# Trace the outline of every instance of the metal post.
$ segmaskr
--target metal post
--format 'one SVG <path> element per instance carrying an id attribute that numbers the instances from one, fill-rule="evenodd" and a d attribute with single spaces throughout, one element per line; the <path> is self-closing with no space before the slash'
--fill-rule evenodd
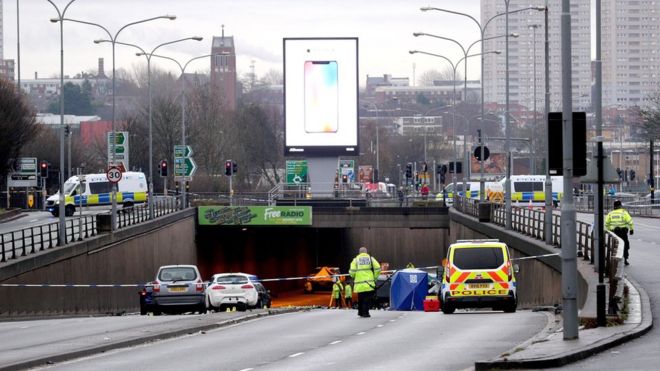
<path id="1" fill-rule="evenodd" d="M 21 71 L 20 66 L 21 66 L 20 61 L 20 23 L 19 0 L 16 0 L 16 6 L 17 28 L 17 83 L 18 91 L 21 92 L 21 74 L 20 76 Z"/>
<path id="2" fill-rule="evenodd" d="M 594 199 L 594 222 L 597 227 L 597 230 L 594 236 L 594 244 L 599 247 L 594 252 L 594 261 L 598 262 L 599 279 L 598 290 L 602 283 L 600 275 L 601 266 L 600 265 L 600 253 L 605 250 L 601 250 L 601 241 L 604 237 L 601 228 L 603 222 L 602 191 L 602 164 L 603 160 L 602 145 L 602 71 L 601 48 L 601 0 L 596 0 L 596 57 L 594 62 L 595 76 L 594 99 L 592 103 L 594 108 L 596 123 L 596 135 L 600 140 L 597 145 L 598 178 L 597 191 L 599 194 Z M 597 298 L 599 302 L 597 304 L 597 317 L 599 326 L 605 326 L 605 302 L 600 303 L 600 291 L 597 291 Z M 605 295 L 604 286 L 603 287 L 602 298 L 604 301 Z M 603 310 L 602 317 L 602 323 L 600 315 L 601 305 Z"/>
<path id="3" fill-rule="evenodd" d="M 148 197 L 149 219 L 154 219 L 153 184 L 153 156 L 152 115 L 152 92 L 151 79 L 150 64 L 151 56 L 146 54 L 147 61 L 148 83 L 148 97 L 149 101 L 148 105 L 149 115 L 149 178 Z M 166 187 L 166 178 L 165 180 L 165 189 Z"/>
<path id="4" fill-rule="evenodd" d="M 71 136 L 72 138 L 71 126 L 67 125 L 66 133 L 67 141 L 67 179 L 71 177 L 71 140 L 72 142 Z"/>
<path id="5" fill-rule="evenodd" d="M 537 119 L 537 90 L 536 57 L 536 31 L 539 26 L 537 23 L 531 26 L 533 29 L 533 113 L 533 121 L 532 140 L 537 137 L 538 124 Z M 534 153 L 529 153 L 532 157 L 532 163 L 531 170 L 532 174 L 536 174 L 536 157 Z"/>
<path id="6" fill-rule="evenodd" d="M 83 214 L 82 216 L 83 210 L 83 195 L 84 191 L 83 188 L 85 179 L 84 179 L 81 174 L 80 167 L 77 172 L 78 173 L 79 189 L 78 195 L 79 197 L 79 221 L 78 225 L 79 229 L 78 234 L 79 234 L 78 241 L 82 241 L 82 224 Z"/>
<path id="7" fill-rule="evenodd" d="M 654 164 L 654 141 L 650 139 L 650 175 L 651 179 L 650 194 L 651 204 L 654 205 L 655 203 L 655 185 Z"/>
<path id="8" fill-rule="evenodd" d="M 116 76 L 115 49 L 115 39 L 112 39 L 112 69 L 113 73 L 112 80 L 112 129 L 111 158 L 111 166 L 115 166 L 116 137 L 115 116 Z M 115 231 L 117 228 L 117 204 L 116 195 L 117 187 L 118 183 L 112 183 L 111 200 L 111 231 Z"/>
<path id="9" fill-rule="evenodd" d="M 470 164 L 469 160 L 469 156 L 466 156 L 467 148 L 467 136 L 469 132 L 469 120 L 465 114 L 466 125 L 464 129 L 463 146 L 463 157 L 464 165 L 462 170 L 463 186 L 463 199 L 466 200 L 468 199 L 467 192 L 467 178 L 466 174 L 468 173 Z M 465 51 L 463 63 L 464 63 L 464 82 L 463 101 L 464 107 L 467 111 L 467 72 L 468 52 L 470 51 Z M 461 204 L 465 207 L 466 203 Z"/>
<path id="10" fill-rule="evenodd" d="M 506 138 L 505 145 L 506 163 L 505 194 L 505 229 L 509 230 L 512 228 L 511 201 L 511 183 L 510 179 L 511 175 L 510 144 L 510 117 L 509 76 L 509 0 L 505 0 L 505 47 L 506 51 L 505 66 L 505 83 L 506 89 L 505 96 L 506 100 L 505 109 L 505 134 Z"/>
<path id="11" fill-rule="evenodd" d="M 545 101 L 544 114 L 546 125 L 545 139 L 546 149 L 546 159 L 545 170 L 546 174 L 545 181 L 545 209 L 544 230 L 545 240 L 546 244 L 550 245 L 553 243 L 552 232 L 552 221 L 553 193 L 551 177 L 549 171 L 549 154 L 548 133 L 547 129 L 548 121 L 548 115 L 550 111 L 550 77 L 549 62 L 550 60 L 549 45 L 548 1 L 546 0 L 546 5 L 544 13 L 545 39 L 544 64 L 545 74 Z"/>
<path id="12" fill-rule="evenodd" d="M 183 80 L 182 95 L 182 118 L 181 123 L 182 139 L 182 143 L 184 150 L 185 155 L 186 140 L 185 127 L 185 106 L 186 102 L 185 97 L 185 78 L 181 80 Z M 186 180 L 181 180 L 181 185 L 182 190 L 181 197 L 181 209 L 185 209 L 187 207 L 186 196 Z M 182 77 L 184 74 L 182 71 Z M 184 178 L 185 179 L 185 175 Z"/>
<path id="13" fill-rule="evenodd" d="M 65 199 L 63 183 L 64 183 L 64 94 L 63 90 L 64 84 L 64 63 L 63 40 L 63 14 L 60 14 L 60 43 L 61 47 L 60 52 L 60 57 L 61 61 L 60 66 L 60 149 L 59 182 L 59 217 L 58 240 L 58 245 L 66 244 L 65 219 Z"/>
<path id="14" fill-rule="evenodd" d="M 378 106 L 374 104 L 374 106 L 376 110 L 376 172 L 375 172 L 378 178 L 380 177 L 379 160 L 379 121 L 379 113 Z M 374 181 L 379 181 L 379 179 L 374 179 Z"/>
<path id="15" fill-rule="evenodd" d="M 597 302 L 597 325 L 601 327 L 606 327 L 606 291 L 604 281 L 605 257 L 605 251 L 603 217 L 603 168 L 604 162 L 602 137 L 598 137 L 597 150 L 597 166 L 598 170 L 597 189 L 596 188 L 597 196 L 596 198 L 597 202 L 596 218 L 595 220 L 596 224 L 597 248 L 598 253 L 597 257 L 598 267 Z M 597 0 L 597 14 L 598 11 L 600 0 Z"/>
<path id="16" fill-rule="evenodd" d="M 576 212 L 573 197 L 572 182 L 573 174 L 572 93 L 571 27 L 570 0 L 562 0 L 561 31 L 562 49 L 561 53 L 562 65 L 562 100 L 563 122 L 563 193 L 561 205 L 561 236 L 563 319 L 564 330 L 563 335 L 564 340 L 578 339 L 577 276 L 577 267 L 576 258 L 577 254 L 576 239 Z"/>
<path id="17" fill-rule="evenodd" d="M 481 117 L 480 128 L 481 132 L 480 141 L 480 179 L 479 177 L 480 185 L 479 191 L 480 197 L 480 201 L 485 201 L 485 190 L 484 167 L 484 142 L 483 137 L 485 136 L 484 123 L 485 104 L 484 89 L 484 74 L 485 54 L 483 54 L 484 43 L 484 39 L 485 27 L 480 26 L 481 30 L 481 46 L 482 50 L 481 61 L 481 72 L 480 70 L 481 78 Z"/>

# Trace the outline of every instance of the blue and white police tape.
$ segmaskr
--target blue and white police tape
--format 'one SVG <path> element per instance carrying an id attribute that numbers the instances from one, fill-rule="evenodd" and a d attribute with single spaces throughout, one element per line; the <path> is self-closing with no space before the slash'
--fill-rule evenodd
<path id="1" fill-rule="evenodd" d="M 0 283 L 0 287 L 38 288 L 140 288 L 152 285 L 150 283 L 136 284 L 45 284 L 47 283 L 37 284 L 11 283 Z M 320 276 L 316 275 L 310 276 L 286 277 L 259 279 L 258 282 L 278 282 L 324 278 L 345 277 L 350 275 L 348 274 L 336 274 L 334 275 L 326 275 Z M 427 267 L 417 267 L 414 269 L 423 270 L 429 270 L 437 268 L 441 266 L 429 266 Z M 395 272 L 399 270 L 388 270 L 380 272 L 383 274 L 387 274 Z"/>

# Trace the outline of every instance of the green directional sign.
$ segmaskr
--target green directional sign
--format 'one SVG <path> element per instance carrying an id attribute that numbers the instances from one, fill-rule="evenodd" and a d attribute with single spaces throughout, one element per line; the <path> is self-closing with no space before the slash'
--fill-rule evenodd
<path id="1" fill-rule="evenodd" d="M 188 178 L 192 177 L 196 171 L 197 167 L 196 163 L 192 157 L 193 151 L 191 147 L 186 145 L 174 145 L 174 174 L 175 178 L 185 178 L 185 180 L 189 180 Z"/>
<path id="2" fill-rule="evenodd" d="M 108 131 L 107 135 L 107 140 L 108 166 L 119 166 L 122 171 L 129 171 L 129 133 L 125 131 L 113 133 Z M 114 143 L 114 157 L 113 155 L 113 142 Z M 114 165 L 112 162 L 113 156 L 114 158 Z"/>
<path id="3" fill-rule="evenodd" d="M 293 184 L 306 183 L 307 181 L 308 167 L 307 160 L 286 160 L 286 184 Z"/>
<path id="4" fill-rule="evenodd" d="M 125 132 L 117 132 L 116 135 L 115 140 L 115 144 L 117 145 L 121 145 L 125 143 L 127 139 L 127 131 L 125 135 Z"/>

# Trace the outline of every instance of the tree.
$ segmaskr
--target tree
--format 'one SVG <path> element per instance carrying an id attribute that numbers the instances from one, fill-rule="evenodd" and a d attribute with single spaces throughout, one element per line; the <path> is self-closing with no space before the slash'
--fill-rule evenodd
<path id="1" fill-rule="evenodd" d="M 451 82 L 454 78 L 453 73 L 453 69 L 448 66 L 441 71 L 434 69 L 425 71 L 419 76 L 418 80 L 419 86 L 433 86 L 435 81 L 447 81 Z M 456 82 L 464 81 L 461 73 L 457 71 L 456 76 Z"/>
<path id="2" fill-rule="evenodd" d="M 90 115 L 94 114 L 94 109 L 91 103 L 91 84 L 86 79 L 84 84 L 83 82 L 83 88 L 70 82 L 64 83 L 64 113 L 74 115 Z M 50 103 L 47 109 L 48 112 L 56 114 L 60 114 L 60 102 L 59 97 Z"/>
<path id="3" fill-rule="evenodd" d="M 660 136 L 660 92 L 656 92 L 650 99 L 650 102 L 647 108 L 641 110 L 640 113 L 643 120 L 643 126 L 645 134 L 645 139 L 650 140 L 657 140 Z"/>
<path id="4" fill-rule="evenodd" d="M 26 97 L 16 90 L 15 85 L 11 82 L 5 79 L 0 79 L 0 132 L 3 132 L 0 136 L 0 174 L 4 177 L 10 169 L 12 164 L 21 152 L 21 150 L 28 142 L 34 138 L 38 131 L 38 127 L 36 121 L 34 111 L 31 109 Z"/>

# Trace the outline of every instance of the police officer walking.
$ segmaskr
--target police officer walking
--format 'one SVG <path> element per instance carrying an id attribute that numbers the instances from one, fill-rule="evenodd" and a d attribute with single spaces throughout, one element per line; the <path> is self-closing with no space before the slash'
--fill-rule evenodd
<path id="1" fill-rule="evenodd" d="M 351 281 L 347 280 L 344 285 L 345 289 L 344 296 L 346 308 L 352 308 L 352 297 L 353 293 L 351 285 Z"/>
<path id="2" fill-rule="evenodd" d="M 331 303 L 333 299 L 334 301 L 334 307 L 337 308 L 341 308 L 342 304 L 342 296 L 344 288 L 339 277 L 335 277 L 334 282 L 332 288 L 332 296 Z"/>
<path id="3" fill-rule="evenodd" d="M 629 265 L 628 259 L 629 257 L 629 250 L 630 246 L 628 238 L 628 234 L 633 235 L 634 231 L 632 218 L 626 210 L 622 208 L 621 201 L 617 200 L 613 202 L 613 210 L 606 216 L 605 223 L 605 229 L 613 232 L 624 241 L 624 255 L 625 265 Z"/>
<path id="4" fill-rule="evenodd" d="M 370 317 L 369 312 L 371 304 L 371 298 L 373 297 L 376 286 L 376 280 L 380 273 L 381 267 L 377 260 L 368 254 L 366 247 L 360 247 L 358 255 L 352 260 L 349 272 L 354 284 L 354 290 L 358 295 L 358 316 L 363 317 Z"/>

